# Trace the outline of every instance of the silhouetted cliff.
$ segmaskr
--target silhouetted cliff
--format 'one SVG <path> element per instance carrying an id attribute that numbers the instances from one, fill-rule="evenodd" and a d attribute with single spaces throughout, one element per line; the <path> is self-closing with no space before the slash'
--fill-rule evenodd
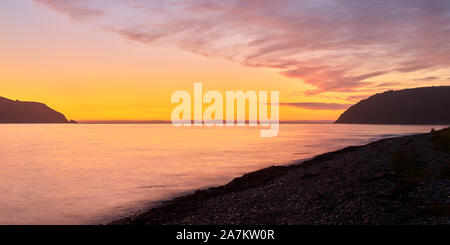
<path id="1" fill-rule="evenodd" d="M 0 97 L 0 123 L 68 123 L 68 121 L 64 115 L 50 108 L 44 104 L 36 102 L 29 102 L 15 101 Z"/>
<path id="2" fill-rule="evenodd" d="M 389 91 L 371 96 L 367 99 L 362 100 L 345 111 L 335 123 L 377 124 L 450 124 L 450 86 L 441 86 L 439 87 L 426 87 L 393 91 Z"/>

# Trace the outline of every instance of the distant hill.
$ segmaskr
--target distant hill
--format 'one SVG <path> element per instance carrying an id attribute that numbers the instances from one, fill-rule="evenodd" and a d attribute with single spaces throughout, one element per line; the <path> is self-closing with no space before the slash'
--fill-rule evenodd
<path id="1" fill-rule="evenodd" d="M 450 86 L 441 86 L 439 87 L 426 87 L 400 90 L 398 91 L 389 91 L 371 96 L 367 99 L 362 100 L 345 111 L 335 123 L 375 124 L 444 124 L 442 125 L 450 124 Z"/>
<path id="2" fill-rule="evenodd" d="M 50 108 L 42 103 L 34 102 L 30 102 L 14 101 L 0 96 L 0 123 L 67 123 L 69 122 L 64 115 Z"/>

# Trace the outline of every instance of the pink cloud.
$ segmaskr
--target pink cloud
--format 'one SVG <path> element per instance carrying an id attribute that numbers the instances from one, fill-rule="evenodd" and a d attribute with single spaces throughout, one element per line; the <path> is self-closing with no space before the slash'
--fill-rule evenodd
<path id="1" fill-rule="evenodd" d="M 80 20 L 102 16 L 104 12 L 100 9 L 93 8 L 89 5 L 89 1 L 83 0 L 76 1 L 54 0 L 33 0 L 36 2 L 46 5 L 51 8 L 58 11 L 66 14 L 70 16 L 74 20 Z"/>
<path id="2" fill-rule="evenodd" d="M 316 110 L 344 110 L 350 107 L 351 105 L 352 104 L 348 104 L 328 103 L 308 102 L 294 102 L 290 103 L 280 103 L 280 106 L 288 106 L 297 107 L 305 109 Z"/>
<path id="3" fill-rule="evenodd" d="M 308 93 L 315 94 L 330 91 L 350 91 L 374 85 L 373 81 L 378 76 L 391 73 L 407 73 L 422 70 L 429 70 L 448 67 L 450 62 L 450 2 L 446 0 L 396 0 L 362 1 L 340 0 L 307 0 L 303 1 L 289 0 L 274 1 L 264 0 L 242 0 L 212 1 L 206 0 L 170 1 L 118 0 L 105 1 L 35 0 L 78 21 L 86 21 L 118 34 L 128 39 L 153 45 L 171 46 L 214 58 L 225 58 L 247 66 L 279 69 L 282 75 L 299 80 L 316 88 Z"/>

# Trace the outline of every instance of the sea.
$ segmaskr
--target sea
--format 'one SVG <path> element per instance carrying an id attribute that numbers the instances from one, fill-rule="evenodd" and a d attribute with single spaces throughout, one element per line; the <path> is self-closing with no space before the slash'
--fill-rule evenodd
<path id="1" fill-rule="evenodd" d="M 41 225 L 62 224 L 102 224 L 117 218 L 133 214 L 176 196 L 187 194 L 196 190 L 224 184 L 246 173 L 275 165 L 287 165 L 297 163 L 323 153 L 340 149 L 352 145 L 360 145 L 386 138 L 428 132 L 433 128 L 439 129 L 445 126 L 427 125 L 364 125 L 342 124 L 281 124 L 278 137 L 260 138 L 260 129 L 249 127 L 176 127 L 170 124 L 83 124 L 0 124 L 0 224 L 37 224 Z"/>

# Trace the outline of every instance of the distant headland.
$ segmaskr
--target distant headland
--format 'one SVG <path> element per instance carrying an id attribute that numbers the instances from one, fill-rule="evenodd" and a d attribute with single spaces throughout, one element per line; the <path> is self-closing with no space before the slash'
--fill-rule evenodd
<path id="1" fill-rule="evenodd" d="M 0 123 L 76 123 L 74 120 L 68 121 L 65 116 L 61 113 L 54 110 L 50 108 L 46 105 L 42 103 L 36 102 L 28 102 L 16 100 L 17 101 L 11 100 L 0 96 Z"/>
<path id="2" fill-rule="evenodd" d="M 345 111 L 335 123 L 364 124 L 439 124 L 445 125 L 450 123 L 450 86 L 440 86 L 438 87 L 425 87 L 392 91 L 388 91 L 374 95 L 366 99 L 362 100 Z"/>

